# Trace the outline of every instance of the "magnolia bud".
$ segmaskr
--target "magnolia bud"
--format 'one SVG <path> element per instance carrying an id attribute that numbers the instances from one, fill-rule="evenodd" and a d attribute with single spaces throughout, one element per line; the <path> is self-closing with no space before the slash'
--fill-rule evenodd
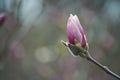
<path id="1" fill-rule="evenodd" d="M 6 19 L 6 17 L 5 13 L 0 13 L 0 26 L 2 26 Z"/>
<path id="2" fill-rule="evenodd" d="M 74 17 L 71 13 L 67 23 L 67 36 L 70 44 L 76 44 L 74 43 L 78 42 L 82 48 L 86 48 L 87 44 L 86 37 L 84 33 L 84 31 L 81 25 L 77 16 L 75 14 Z"/>

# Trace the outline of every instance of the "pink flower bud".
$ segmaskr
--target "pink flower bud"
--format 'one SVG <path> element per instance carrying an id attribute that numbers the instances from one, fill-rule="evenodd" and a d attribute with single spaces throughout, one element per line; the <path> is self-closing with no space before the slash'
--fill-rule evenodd
<path id="1" fill-rule="evenodd" d="M 6 17 L 5 13 L 0 13 L 0 26 L 2 26 L 5 21 Z"/>
<path id="2" fill-rule="evenodd" d="M 80 43 L 81 47 L 85 48 L 87 43 L 86 41 L 86 37 L 84 33 L 84 31 L 81 25 L 77 16 L 75 14 L 74 17 L 71 13 L 70 16 L 68 20 L 67 27 L 67 35 L 69 42 L 69 43 L 74 44 L 75 44 L 76 41 Z"/>

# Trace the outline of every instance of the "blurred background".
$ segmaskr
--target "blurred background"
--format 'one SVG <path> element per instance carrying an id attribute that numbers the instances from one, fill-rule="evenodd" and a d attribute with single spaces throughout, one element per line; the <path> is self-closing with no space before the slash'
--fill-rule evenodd
<path id="1" fill-rule="evenodd" d="M 0 15 L 3 14 L 5 15 L 3 24 L 0 25 L 0 80 L 116 80 L 116 79 L 108 75 L 103 71 L 99 68 L 93 64 L 79 57 L 73 57 L 69 52 L 65 46 L 61 44 L 61 40 L 67 41 L 66 32 L 67 19 L 69 18 L 70 13 L 78 15 L 81 23 L 85 31 L 90 48 L 89 50 L 92 56 L 97 60 L 103 64 L 107 66 L 114 72 L 120 75 L 120 61 L 119 63 L 120 57 L 120 20 L 120 0 L 0 0 Z"/>

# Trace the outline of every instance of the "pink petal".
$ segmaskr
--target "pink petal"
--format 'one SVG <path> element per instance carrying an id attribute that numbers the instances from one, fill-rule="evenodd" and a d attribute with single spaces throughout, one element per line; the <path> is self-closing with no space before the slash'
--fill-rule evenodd
<path id="1" fill-rule="evenodd" d="M 75 22 L 74 20 L 74 16 L 72 15 L 71 14 L 69 20 L 68 18 L 67 29 L 67 33 L 68 39 L 70 43 L 74 44 L 74 40 L 77 39 L 81 44 L 82 38 L 82 36 L 79 30 L 78 26 Z"/>
<path id="2" fill-rule="evenodd" d="M 86 36 L 84 35 L 82 39 L 81 47 L 82 45 L 83 49 L 86 45 Z"/>
<path id="3" fill-rule="evenodd" d="M 86 45 L 86 37 L 84 33 L 84 31 L 81 25 L 77 16 L 75 15 L 74 17 L 71 13 L 70 16 L 68 20 L 67 27 L 67 35 L 69 42 L 69 43 L 74 44 L 75 43 L 75 39 L 76 40 L 80 43 L 82 47 L 85 47 Z"/>
<path id="4" fill-rule="evenodd" d="M 74 17 L 75 18 L 73 18 L 75 23 L 78 27 L 81 33 L 84 34 L 84 31 L 81 24 L 80 23 L 80 22 L 78 18 L 76 14 Z"/>

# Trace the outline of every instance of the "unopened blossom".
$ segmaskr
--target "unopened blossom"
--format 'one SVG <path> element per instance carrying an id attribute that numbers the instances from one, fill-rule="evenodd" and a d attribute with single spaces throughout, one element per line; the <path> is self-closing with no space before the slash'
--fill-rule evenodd
<path id="1" fill-rule="evenodd" d="M 84 33 L 84 31 L 77 16 L 75 14 L 74 17 L 71 13 L 67 23 L 67 36 L 70 44 L 76 44 L 74 43 L 79 42 L 79 43 L 83 49 L 84 48 L 85 48 L 87 44 L 86 37 Z"/>
<path id="2" fill-rule="evenodd" d="M 2 26 L 5 21 L 6 17 L 5 13 L 0 13 L 0 26 Z"/>

